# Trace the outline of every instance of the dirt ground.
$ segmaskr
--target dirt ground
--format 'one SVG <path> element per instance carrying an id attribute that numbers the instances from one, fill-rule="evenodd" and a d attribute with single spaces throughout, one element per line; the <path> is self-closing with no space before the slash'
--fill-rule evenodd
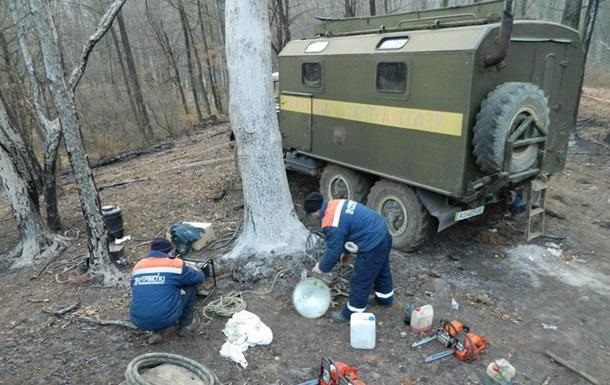
<path id="1" fill-rule="evenodd" d="M 299 279 L 299 272 L 281 277 L 270 295 L 244 294 L 249 310 L 255 313 L 274 331 L 273 344 L 251 348 L 245 355 L 250 365 L 245 370 L 218 355 L 224 340 L 222 330 L 227 319 L 217 316 L 207 322 L 198 312 L 199 323 L 191 337 L 179 338 L 175 330 L 167 331 L 162 345 L 148 346 L 146 334 L 118 326 L 99 326 L 74 319 L 78 316 L 127 321 L 130 289 L 104 289 L 72 278 L 65 282 L 73 271 L 63 272 L 86 254 L 86 243 L 76 189 L 69 177 L 60 178 L 61 211 L 68 236 L 77 237 L 70 247 L 39 276 L 32 279 L 42 268 L 14 271 L 7 269 L 8 261 L 2 261 L 0 309 L 0 384 L 120 384 L 129 361 L 138 355 L 153 351 L 177 353 L 206 364 L 226 384 L 295 384 L 316 376 L 321 357 L 326 356 L 359 366 L 361 377 L 367 384 L 478 384 L 485 367 L 493 359 L 506 358 L 518 369 L 514 384 L 542 384 L 548 376 L 550 385 L 587 384 L 585 380 L 546 357 L 543 352 L 548 349 L 599 380 L 599 384 L 610 384 L 610 177 L 609 146 L 610 104 L 584 97 L 579 120 L 580 139 L 571 144 L 566 169 L 552 178 L 546 200 L 552 216 L 547 216 L 546 236 L 527 244 L 523 239 L 523 218 L 505 216 L 502 207 L 491 211 L 479 219 L 459 224 L 434 237 L 428 245 L 415 253 L 392 252 L 391 260 L 397 294 L 392 308 L 369 307 L 378 319 L 376 349 L 368 351 L 351 349 L 348 326 L 333 324 L 327 316 L 311 321 L 298 316 L 291 303 L 292 289 Z M 218 235 L 230 234 L 238 227 L 242 215 L 240 182 L 234 170 L 232 152 L 227 143 L 228 125 L 218 125 L 177 141 L 174 148 L 94 169 L 98 187 L 129 179 L 145 178 L 139 182 L 101 190 L 102 204 L 118 204 L 123 210 L 126 233 L 132 236 L 125 252 L 130 266 L 147 250 L 147 241 L 178 220 L 213 221 Z M 424 356 L 442 348 L 436 343 L 415 350 L 408 345 L 415 339 L 402 322 L 402 305 L 406 302 L 433 304 L 436 318 L 460 319 L 491 342 L 483 356 L 472 363 L 462 363 L 451 357 L 431 364 L 423 364 Z M 0 198 L 0 254 L 12 249 L 18 239 L 6 197 Z M 289 173 L 294 202 L 301 202 L 305 193 L 317 189 L 317 179 Z M 219 295 L 234 290 L 264 290 L 272 283 L 269 279 L 251 285 L 234 283 L 227 274 L 219 275 Z M 47 313 L 65 307 L 79 301 L 80 308 L 61 317 Z M 450 308 L 452 298 L 459 303 L 458 311 Z M 597 99 L 608 95 L 599 90 Z M 221 252 L 206 252 L 220 258 Z"/>

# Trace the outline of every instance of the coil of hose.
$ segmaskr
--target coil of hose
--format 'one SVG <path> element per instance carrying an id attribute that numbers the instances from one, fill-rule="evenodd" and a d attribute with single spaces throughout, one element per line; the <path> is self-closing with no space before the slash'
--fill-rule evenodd
<path id="1" fill-rule="evenodd" d="M 153 385 L 141 376 L 140 372 L 144 369 L 155 367 L 164 364 L 172 364 L 183 368 L 189 371 L 206 385 L 220 385 L 221 383 L 213 372 L 204 365 L 185 357 L 175 354 L 154 352 L 141 355 L 136 357 L 129 363 L 125 372 L 125 385 Z"/>

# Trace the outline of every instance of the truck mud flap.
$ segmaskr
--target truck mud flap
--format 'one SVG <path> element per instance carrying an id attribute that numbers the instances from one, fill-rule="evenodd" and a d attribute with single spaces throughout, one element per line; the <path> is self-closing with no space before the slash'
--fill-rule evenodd
<path id="1" fill-rule="evenodd" d="M 437 232 L 440 232 L 456 223 L 456 213 L 460 212 L 461 208 L 449 204 L 447 197 L 440 194 L 421 189 L 416 189 L 418 196 L 430 214 L 438 219 L 438 225 Z"/>

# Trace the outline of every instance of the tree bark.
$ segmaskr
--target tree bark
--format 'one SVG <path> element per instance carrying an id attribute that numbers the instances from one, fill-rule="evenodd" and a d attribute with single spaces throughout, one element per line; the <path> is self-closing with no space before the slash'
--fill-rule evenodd
<path id="1" fill-rule="evenodd" d="M 36 31 L 41 43 L 42 55 L 46 76 L 49 81 L 52 96 L 62 129 L 67 152 L 71 163 L 79 193 L 80 201 L 89 237 L 88 241 L 89 253 L 89 269 L 103 276 L 103 283 L 109 285 L 117 283 L 122 278 L 110 260 L 108 249 L 108 240 L 101 212 L 101 204 L 83 143 L 80 124 L 74 102 L 74 95 L 68 84 L 62 64 L 61 52 L 59 48 L 57 31 L 53 22 L 48 0 L 29 0 Z"/>
<path id="2" fill-rule="evenodd" d="M 218 114 L 224 115 L 224 109 L 221 96 L 218 87 L 218 83 L 216 75 L 216 70 L 212 63 L 210 59 L 210 53 L 209 46 L 204 25 L 204 21 L 201 3 L 200 0 L 197 0 L 198 14 L 198 19 L 200 26 L 204 50 L 203 54 L 205 58 L 208 75 L 209 82 L 212 90 L 212 94 L 215 108 Z M 207 14 L 207 7 L 206 9 L 206 16 Z"/>
<path id="3" fill-rule="evenodd" d="M 173 49 L 168 37 L 164 29 L 163 23 L 161 22 L 157 25 L 147 0 L 146 0 L 145 5 L 146 12 L 149 23 L 157 39 L 157 41 L 164 55 L 168 61 L 172 69 L 173 73 L 172 81 L 178 88 L 183 108 L 186 115 L 190 114 L 184 90 L 181 79 L 179 70 Z"/>
<path id="4" fill-rule="evenodd" d="M 7 149 L 7 145 L 12 140 L 7 137 L 6 133 L 15 132 L 14 124 L 7 113 L 4 102 L 0 99 L 0 176 L 4 184 L 4 188 L 10 201 L 14 217 L 22 239 L 11 254 L 19 257 L 11 266 L 15 268 L 34 265 L 40 261 L 45 261 L 59 254 L 65 247 L 67 243 L 65 239 L 54 234 L 47 229 L 28 194 L 28 188 L 14 161 L 15 159 Z"/>
<path id="5" fill-rule="evenodd" d="M 123 44 L 128 73 L 133 90 L 135 103 L 138 114 L 138 122 L 140 130 L 146 142 L 151 142 L 154 138 L 152 128 L 146 107 L 144 101 L 140 83 L 135 64 L 135 62 L 128 35 L 122 14 L 122 12 L 119 12 L 116 17 L 122 42 Z"/>
<path id="6" fill-rule="evenodd" d="M 227 259 L 251 258 L 251 262 L 242 267 L 243 274 L 251 279 L 261 278 L 249 274 L 256 264 L 263 262 L 268 267 L 273 266 L 275 257 L 304 251 L 307 231 L 297 218 L 291 198 L 284 166 L 280 134 L 272 94 L 270 35 L 267 4 L 261 1 L 228 0 L 226 4 L 226 48 L 230 89 L 229 109 L 232 129 L 236 138 L 244 198 L 244 208 L 243 231 Z"/>
<path id="7" fill-rule="evenodd" d="M 114 29 L 114 25 L 110 29 L 113 42 L 115 49 L 117 53 L 117 57 L 122 76 L 124 80 L 126 91 L 132 112 L 137 123 L 139 128 L 141 128 L 138 110 L 135 103 L 135 98 L 134 98 L 130 79 L 124 61 L 122 52 L 120 47 L 118 38 Z"/>
<path id="8" fill-rule="evenodd" d="M 578 29 L 580 21 L 580 17 L 582 4 L 582 0 L 566 0 L 565 7 L 562 14 L 562 19 L 561 23 L 575 29 Z"/>
<path id="9" fill-rule="evenodd" d="M 199 122 L 203 121 L 203 115 L 201 111 L 199 99 L 199 95 L 196 89 L 197 82 L 195 80 L 191 48 L 191 44 L 189 34 L 189 28 L 188 21 L 182 0 L 178 0 L 178 9 L 180 16 L 181 24 L 185 46 L 187 62 L 187 68 L 189 76 L 189 80 L 191 84 L 191 90 L 193 97 L 198 119 Z M 207 107 L 209 111 L 209 104 Z"/>
<path id="10" fill-rule="evenodd" d="M 344 0 L 344 17 L 354 17 L 356 13 L 356 5 L 355 0 Z"/>

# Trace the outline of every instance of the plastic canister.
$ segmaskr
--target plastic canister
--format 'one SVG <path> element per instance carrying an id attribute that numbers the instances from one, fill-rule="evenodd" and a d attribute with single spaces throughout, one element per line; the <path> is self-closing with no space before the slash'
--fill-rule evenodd
<path id="1" fill-rule="evenodd" d="M 358 349 L 374 349 L 376 342 L 376 319 L 374 313 L 352 313 L 350 321 L 350 343 L 353 348 Z"/>
<path id="2" fill-rule="evenodd" d="M 412 312 L 411 317 L 411 322 L 410 327 L 413 332 L 418 333 L 430 331 L 432 329 L 433 315 L 434 317 L 433 309 L 432 305 L 425 305 L 420 307 L 416 307 Z"/>

